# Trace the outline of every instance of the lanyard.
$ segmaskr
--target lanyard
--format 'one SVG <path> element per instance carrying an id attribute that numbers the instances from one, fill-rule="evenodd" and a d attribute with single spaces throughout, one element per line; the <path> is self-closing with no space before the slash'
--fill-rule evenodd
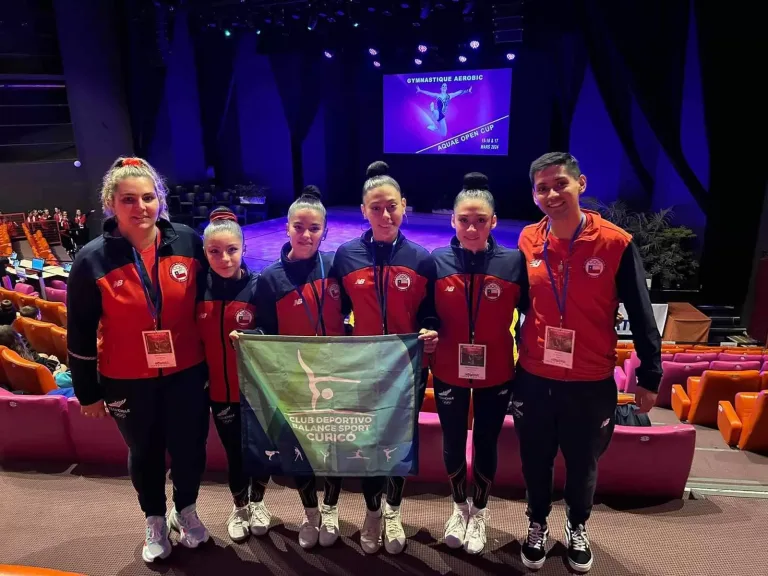
<path id="1" fill-rule="evenodd" d="M 141 282 L 149 313 L 153 320 L 154 328 L 157 331 L 158 323 L 162 307 L 162 301 L 159 283 L 159 252 L 157 244 L 155 244 L 155 253 L 154 282 L 150 281 L 149 276 L 139 253 L 135 248 L 133 248 L 134 264 Z"/>
<path id="2" fill-rule="evenodd" d="M 313 316 L 309 305 L 304 297 L 299 285 L 294 284 L 294 288 L 303 304 L 310 323 L 313 327 L 316 335 L 318 335 L 318 327 L 322 327 L 325 336 L 325 331 L 322 318 L 326 291 L 326 286 L 324 266 L 322 256 L 318 251 L 317 255 L 320 265 L 321 295 L 319 298 L 314 288 L 314 283 L 310 280 L 310 287 L 316 299 L 318 315 L 316 320 Z"/>
<path id="3" fill-rule="evenodd" d="M 567 289 L 569 278 L 569 272 L 570 268 L 569 263 L 575 241 L 583 228 L 585 221 L 583 214 L 581 220 L 570 241 L 568 249 L 568 253 L 565 265 L 561 264 L 564 268 L 563 285 L 562 293 L 561 295 L 555 280 L 548 258 L 549 236 L 551 225 L 551 220 L 547 227 L 547 236 L 543 248 L 543 258 L 549 277 L 556 301 L 560 314 L 560 327 L 562 328 L 565 314 L 567 295 Z"/>
<path id="4" fill-rule="evenodd" d="M 387 298 L 389 285 L 390 273 L 391 269 L 388 262 L 382 262 L 382 269 L 385 265 L 387 268 L 386 278 L 379 277 L 376 261 L 376 247 L 374 246 L 372 251 L 373 269 L 373 279 L 376 291 L 382 319 L 382 334 L 387 335 Z M 390 253 L 390 262 L 394 252 L 397 239 L 392 243 L 392 250 Z M 378 284 L 381 280 L 382 285 Z M 383 275 L 383 269 L 381 274 Z"/>
<path id="5" fill-rule="evenodd" d="M 474 345 L 475 337 L 475 327 L 479 314 L 479 310 L 485 286 L 485 279 L 483 282 L 478 293 L 473 314 L 472 305 L 473 291 L 471 286 L 475 273 L 467 273 L 466 255 L 462 252 L 462 264 L 465 276 L 464 283 L 465 295 L 468 313 L 470 337 L 470 343 Z"/>

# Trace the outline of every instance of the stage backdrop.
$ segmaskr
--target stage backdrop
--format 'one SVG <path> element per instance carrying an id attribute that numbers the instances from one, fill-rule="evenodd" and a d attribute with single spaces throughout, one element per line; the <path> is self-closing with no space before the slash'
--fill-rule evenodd
<path id="1" fill-rule="evenodd" d="M 384 77 L 384 153 L 426 154 L 506 155 L 508 151 L 510 100 L 512 69 L 498 69 L 388 75 Z"/>

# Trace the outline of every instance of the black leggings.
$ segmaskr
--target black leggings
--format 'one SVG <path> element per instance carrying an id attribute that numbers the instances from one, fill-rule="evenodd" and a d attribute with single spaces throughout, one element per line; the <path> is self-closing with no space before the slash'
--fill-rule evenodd
<path id="1" fill-rule="evenodd" d="M 211 403 L 216 428 L 227 455 L 228 465 L 228 481 L 235 505 L 241 507 L 250 502 L 261 502 L 270 477 L 268 473 L 250 477 L 244 472 L 243 465 L 240 403 Z"/>
<path id="2" fill-rule="evenodd" d="M 318 502 L 316 487 L 316 476 L 312 475 L 306 475 L 304 476 L 295 476 L 296 489 L 298 490 L 302 503 L 305 508 L 317 508 Z M 323 504 L 330 506 L 337 506 L 339 498 L 342 487 L 343 477 L 324 477 L 324 493 Z"/>
<path id="3" fill-rule="evenodd" d="M 449 385 L 433 377 L 437 411 L 442 426 L 444 461 L 449 477 L 454 503 L 464 503 L 467 499 L 467 477 L 466 450 L 470 397 L 472 397 L 474 413 L 473 436 L 474 455 L 473 466 L 474 487 L 473 496 L 473 505 L 481 509 L 486 507 L 497 467 L 497 444 L 509 403 L 512 380 L 497 386 L 473 389 Z"/>

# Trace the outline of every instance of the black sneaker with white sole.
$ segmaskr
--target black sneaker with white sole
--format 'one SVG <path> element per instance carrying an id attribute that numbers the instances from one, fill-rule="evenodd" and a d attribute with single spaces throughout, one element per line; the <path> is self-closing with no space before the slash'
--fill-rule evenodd
<path id="1" fill-rule="evenodd" d="M 548 528 L 546 524 L 542 524 L 532 521 L 529 524 L 528 535 L 521 548 L 521 559 L 525 567 L 532 570 L 537 570 L 544 566 L 546 558 L 546 545 L 548 537 Z"/>
<path id="2" fill-rule="evenodd" d="M 565 530 L 568 560 L 570 566 L 574 570 L 580 573 L 586 573 L 591 569 L 593 562 L 593 557 L 585 525 L 579 524 L 573 528 L 570 521 L 566 521 Z"/>

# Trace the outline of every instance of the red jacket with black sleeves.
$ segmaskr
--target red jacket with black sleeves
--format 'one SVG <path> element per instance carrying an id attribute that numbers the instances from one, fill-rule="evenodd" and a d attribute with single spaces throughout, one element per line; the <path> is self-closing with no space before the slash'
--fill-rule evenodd
<path id="1" fill-rule="evenodd" d="M 333 275 L 340 281 L 342 296 L 342 310 L 345 314 L 354 311 L 354 336 L 390 334 L 405 334 L 418 332 L 421 328 L 438 329 L 439 323 L 434 307 L 435 264 L 430 254 L 422 247 L 407 240 L 401 231 L 393 245 L 373 241 L 372 231 L 368 230 L 359 238 L 346 242 L 336 252 Z M 386 295 L 386 317 L 383 317 L 379 294 Z"/>
<path id="2" fill-rule="evenodd" d="M 526 257 L 530 288 L 530 307 L 522 326 L 519 363 L 526 371 L 544 378 L 566 381 L 595 381 L 612 378 L 615 364 L 617 337 L 615 319 L 619 302 L 623 302 L 630 318 L 635 348 L 642 365 L 637 370 L 638 384 L 647 390 L 657 391 L 661 376 L 661 338 L 654 318 L 641 257 L 629 233 L 604 219 L 596 212 L 582 210 L 586 217 L 583 228 L 574 242 L 572 254 L 568 258 L 570 239 L 560 239 L 550 236 L 548 257 L 554 279 L 562 296 L 565 266 L 570 268 L 563 327 L 575 331 L 572 369 L 549 365 L 543 363 L 546 326 L 560 326 L 560 313 L 543 256 L 549 221 L 546 217 L 538 223 L 524 227 L 517 245 Z"/>
<path id="3" fill-rule="evenodd" d="M 235 351 L 228 335 L 234 330 L 242 330 L 253 329 L 256 325 L 255 295 L 257 288 L 258 274 L 249 272 L 243 263 L 243 276 L 238 280 L 223 278 L 210 269 L 206 275 L 200 275 L 198 286 L 197 323 L 204 344 L 205 354 L 209 369 L 209 387 L 210 397 L 213 402 L 226 403 L 239 403 L 239 383 Z"/>
<path id="4" fill-rule="evenodd" d="M 488 240 L 488 247 L 484 252 L 472 253 L 462 248 L 457 238 L 453 238 L 450 246 L 436 249 L 432 254 L 436 264 L 437 276 L 435 287 L 435 298 L 437 314 L 440 319 L 439 342 L 431 368 L 436 378 L 452 386 L 478 388 L 498 386 L 514 378 L 513 338 L 510 329 L 513 322 L 515 307 L 523 310 L 527 307 L 528 289 L 525 262 L 521 252 L 498 245 L 492 236 Z M 484 380 L 459 378 L 459 344 L 471 344 L 470 313 L 474 317 L 475 344 L 486 346 L 486 371 Z"/>
<path id="5" fill-rule="evenodd" d="M 267 335 L 294 335 L 313 336 L 317 335 L 340 336 L 344 335 L 344 317 L 341 310 L 341 295 L 338 281 L 330 276 L 334 258 L 334 254 L 317 252 L 315 256 L 305 260 L 291 261 L 286 258 L 290 250 L 290 244 L 286 242 L 281 251 L 281 258 L 263 270 L 259 279 L 256 298 L 257 306 L 257 328 Z M 322 314 L 319 318 L 319 311 L 322 306 Z"/>
<path id="6" fill-rule="evenodd" d="M 200 237 L 189 227 L 162 219 L 158 220 L 157 277 L 159 284 L 160 313 L 157 324 L 157 330 L 170 330 L 177 367 L 159 370 L 148 368 L 142 332 L 154 330 L 154 324 L 131 244 L 118 234 L 116 219 L 110 218 L 104 223 L 104 234 L 88 243 L 77 255 L 69 274 L 67 307 L 69 320 L 67 328 L 69 359 L 74 389 L 82 405 L 89 405 L 103 398 L 102 388 L 97 377 L 97 371 L 103 384 L 106 379 L 125 380 L 153 378 L 187 369 L 204 361 L 203 347 L 195 321 L 196 282 L 198 273 L 207 266 Z M 150 279 L 154 282 L 154 273 L 147 269 Z M 154 255 L 150 267 L 154 270 Z"/>

